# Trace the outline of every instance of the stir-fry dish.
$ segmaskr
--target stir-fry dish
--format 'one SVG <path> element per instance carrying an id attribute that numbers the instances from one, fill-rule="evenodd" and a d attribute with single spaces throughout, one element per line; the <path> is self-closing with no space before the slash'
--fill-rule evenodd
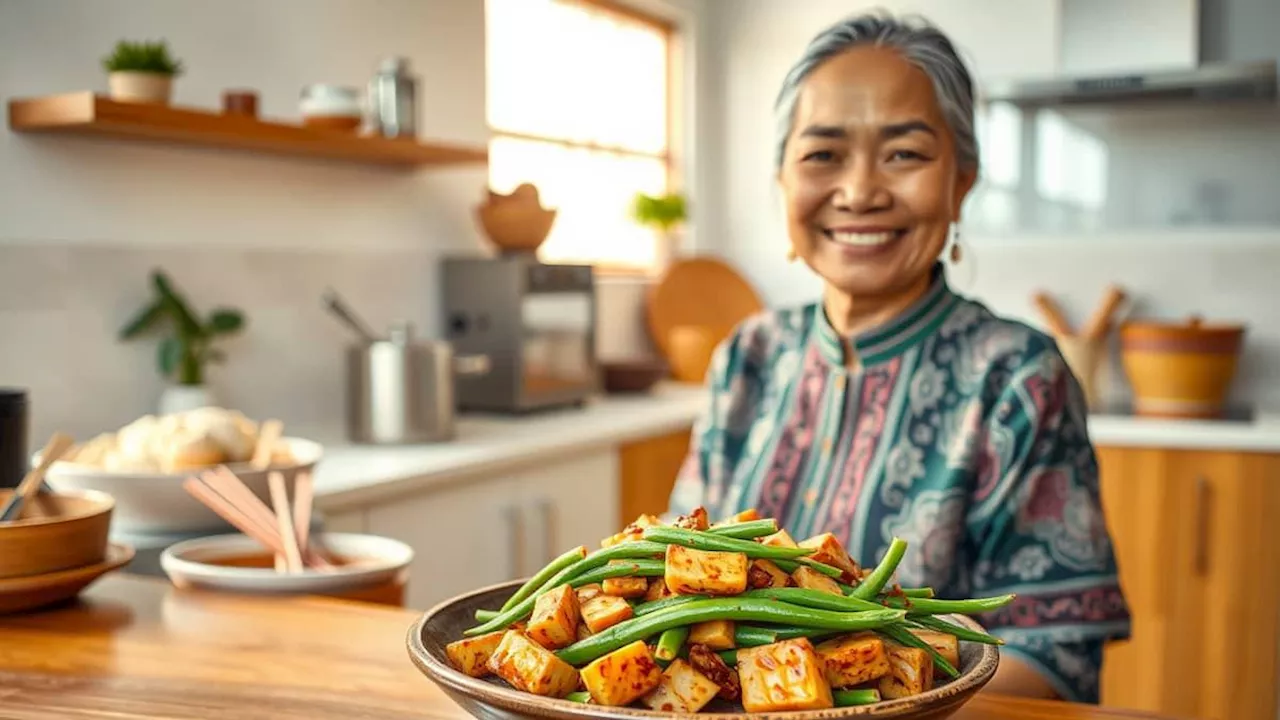
<path id="1" fill-rule="evenodd" d="M 960 675 L 960 642 L 1002 644 L 999 639 L 940 617 L 986 613 L 1007 605 L 1014 596 L 964 600 L 936 600 L 930 588 L 903 588 L 891 582 L 908 544 L 896 538 L 875 568 L 861 569 L 829 532 L 797 542 L 774 520 L 749 510 L 712 526 L 702 509 L 668 524 L 645 515 L 591 552 L 580 546 L 562 554 L 522 585 L 499 609 L 476 611 L 477 624 L 445 648 L 454 668 L 473 677 L 495 676 L 516 689 L 533 694 L 609 706 L 630 706 L 666 712 L 697 713 L 717 698 L 749 712 L 808 710 L 874 703 L 917 695 Z"/>

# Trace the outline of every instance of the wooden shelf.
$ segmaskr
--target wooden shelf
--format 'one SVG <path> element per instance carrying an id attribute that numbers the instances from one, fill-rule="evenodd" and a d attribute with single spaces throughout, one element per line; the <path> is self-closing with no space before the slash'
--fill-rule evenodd
<path id="1" fill-rule="evenodd" d="M 380 165 L 411 167 L 484 163 L 488 160 L 486 148 L 367 136 L 179 107 L 116 102 L 89 91 L 37 98 L 16 99 L 9 101 L 9 127 L 17 133 L 58 133 L 119 138 Z"/>

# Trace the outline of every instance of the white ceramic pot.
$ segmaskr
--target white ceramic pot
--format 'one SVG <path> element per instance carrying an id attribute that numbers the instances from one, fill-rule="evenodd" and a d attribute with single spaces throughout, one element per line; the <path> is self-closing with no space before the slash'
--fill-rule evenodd
<path id="1" fill-rule="evenodd" d="M 160 397 L 158 405 L 158 414 L 165 415 L 197 409 L 216 405 L 215 399 L 210 389 L 203 385 L 171 385 L 164 390 Z"/>
<path id="2" fill-rule="evenodd" d="M 170 101 L 172 89 L 172 75 L 159 73 L 128 71 L 118 71 L 109 74 L 108 81 L 111 99 L 122 102 L 150 103 L 167 105 Z"/>

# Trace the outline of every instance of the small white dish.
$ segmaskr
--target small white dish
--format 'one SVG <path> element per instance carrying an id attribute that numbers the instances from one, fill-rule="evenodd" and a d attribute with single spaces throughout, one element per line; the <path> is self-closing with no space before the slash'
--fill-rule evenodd
<path id="1" fill-rule="evenodd" d="M 365 587 L 406 582 L 414 551 L 406 544 L 390 538 L 365 534 L 327 533 L 319 536 L 318 541 L 331 555 L 347 560 L 347 564 L 326 571 L 308 569 L 298 573 L 284 573 L 268 568 L 225 565 L 218 562 L 268 553 L 255 539 L 240 534 L 217 535 L 180 542 L 165 548 L 160 557 L 161 567 L 176 587 L 260 594 L 334 595 Z"/>

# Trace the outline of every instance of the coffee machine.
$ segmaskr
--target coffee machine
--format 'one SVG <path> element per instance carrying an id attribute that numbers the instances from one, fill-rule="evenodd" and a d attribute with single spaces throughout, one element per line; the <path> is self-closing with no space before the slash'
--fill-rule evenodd
<path id="1" fill-rule="evenodd" d="M 491 360 L 488 374 L 479 377 L 458 376 L 455 383 L 458 410 L 517 413 L 583 403 L 599 387 L 596 354 L 596 296 L 594 270 L 590 265 L 543 264 L 530 254 L 506 254 L 491 258 L 445 257 L 442 268 L 444 324 L 446 335 L 457 354 L 485 355 Z"/>

